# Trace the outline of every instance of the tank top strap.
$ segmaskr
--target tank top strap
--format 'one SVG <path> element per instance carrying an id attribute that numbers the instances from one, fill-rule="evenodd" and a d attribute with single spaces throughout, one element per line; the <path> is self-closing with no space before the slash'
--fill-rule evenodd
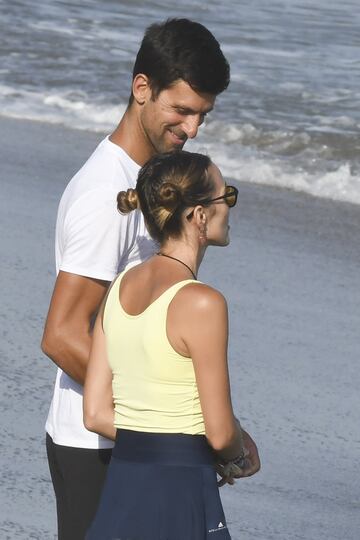
<path id="1" fill-rule="evenodd" d="M 148 313 L 153 321 L 154 327 L 154 332 L 159 332 L 159 337 L 162 336 L 160 339 L 164 342 L 168 343 L 168 340 L 166 330 L 166 323 L 167 319 L 168 309 L 172 301 L 176 295 L 181 289 L 190 284 L 194 283 L 202 283 L 198 281 L 193 279 L 189 279 L 178 282 L 171 286 L 160 295 L 151 305 L 151 309 Z"/>
<path id="2" fill-rule="evenodd" d="M 176 283 L 171 286 L 160 295 L 157 300 L 159 307 L 163 308 L 169 305 L 179 291 L 187 285 L 193 283 L 201 283 L 200 281 L 192 279 L 187 279 Z"/>

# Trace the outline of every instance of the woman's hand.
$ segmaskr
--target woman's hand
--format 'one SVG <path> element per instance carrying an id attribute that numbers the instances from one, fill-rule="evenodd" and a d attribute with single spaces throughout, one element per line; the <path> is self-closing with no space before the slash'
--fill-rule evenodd
<path id="1" fill-rule="evenodd" d="M 218 486 L 221 487 L 226 484 L 234 485 L 236 479 L 240 478 L 244 476 L 243 469 L 234 464 L 230 462 L 226 464 L 222 462 L 215 463 L 215 469 L 217 473 L 221 478 L 218 482 Z"/>
<path id="2" fill-rule="evenodd" d="M 260 460 L 256 444 L 255 443 L 248 433 L 243 430 L 242 431 L 244 446 L 244 457 L 236 463 L 232 461 L 226 462 L 219 460 L 215 465 L 216 472 L 221 478 L 218 483 L 219 487 L 220 487 L 226 484 L 234 485 L 236 479 L 247 477 L 251 476 L 260 470 Z"/>
<path id="3" fill-rule="evenodd" d="M 245 466 L 243 470 L 243 477 L 248 477 L 253 475 L 259 471 L 261 466 L 258 450 L 256 445 L 254 441 L 247 432 L 242 429 L 243 435 L 244 446 L 246 451 L 245 460 Z"/>

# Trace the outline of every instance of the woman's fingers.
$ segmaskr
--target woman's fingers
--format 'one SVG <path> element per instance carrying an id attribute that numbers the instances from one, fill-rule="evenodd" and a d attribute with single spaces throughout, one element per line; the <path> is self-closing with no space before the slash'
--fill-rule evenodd
<path id="1" fill-rule="evenodd" d="M 218 486 L 221 487 L 226 484 L 234 485 L 236 479 L 240 478 L 244 476 L 244 471 L 239 467 L 233 463 L 229 463 L 225 464 L 218 463 L 214 466 L 217 473 L 221 478 L 218 482 Z"/>

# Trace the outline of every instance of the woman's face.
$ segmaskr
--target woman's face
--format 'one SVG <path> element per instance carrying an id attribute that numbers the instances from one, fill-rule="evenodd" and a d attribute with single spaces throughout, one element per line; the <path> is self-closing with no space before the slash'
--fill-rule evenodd
<path id="1" fill-rule="evenodd" d="M 207 217 L 206 230 L 208 245 L 224 246 L 228 245 L 230 241 L 229 234 L 229 207 L 224 199 L 214 201 L 206 210 Z M 214 190 L 211 198 L 221 197 L 225 192 L 225 183 L 220 171 L 216 165 L 212 163 L 209 168 L 208 171 L 214 183 Z"/>

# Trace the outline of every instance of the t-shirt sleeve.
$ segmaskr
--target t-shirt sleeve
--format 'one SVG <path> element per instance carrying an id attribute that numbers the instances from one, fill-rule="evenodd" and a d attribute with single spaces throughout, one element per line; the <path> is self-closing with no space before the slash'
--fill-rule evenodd
<path id="1" fill-rule="evenodd" d="M 122 258 L 128 250 L 127 241 L 127 217 L 119 214 L 116 207 L 116 195 L 113 190 L 105 189 L 96 189 L 88 192 L 75 201 L 68 211 L 64 223 L 63 247 L 59 270 L 97 279 L 112 281 L 117 274 Z"/>

